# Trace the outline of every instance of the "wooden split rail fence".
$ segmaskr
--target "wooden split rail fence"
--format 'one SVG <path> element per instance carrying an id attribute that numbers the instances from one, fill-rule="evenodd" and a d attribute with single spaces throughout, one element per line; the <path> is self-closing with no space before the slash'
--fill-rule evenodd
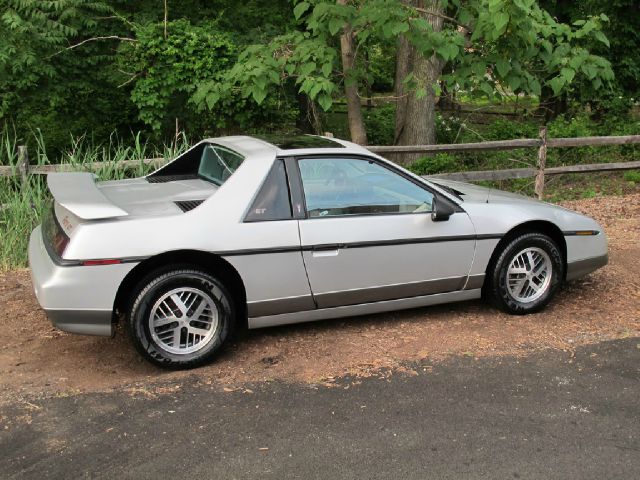
<path id="1" fill-rule="evenodd" d="M 409 153 L 431 154 L 447 152 L 454 153 L 474 151 L 493 151 L 538 148 L 537 163 L 535 167 L 497 170 L 458 172 L 433 175 L 431 177 L 465 181 L 496 181 L 523 178 L 535 178 L 535 193 L 541 200 L 544 195 L 545 176 L 572 173 L 589 173 L 640 169 L 640 160 L 612 163 L 584 164 L 546 168 L 547 148 L 557 148 L 640 144 L 640 135 L 564 138 L 547 138 L 547 127 L 541 127 L 539 137 L 534 139 L 520 139 L 460 144 L 447 144 L 404 146 L 368 146 L 369 150 L 382 156 Z M 79 167 L 70 164 L 30 166 L 26 147 L 20 146 L 18 153 L 18 166 L 0 166 L 0 176 L 19 176 L 23 182 L 27 181 L 29 175 L 73 170 Z M 118 168 L 137 168 L 141 163 L 159 166 L 165 161 L 162 157 L 142 160 L 122 161 L 117 163 Z M 84 170 L 98 170 L 104 163 L 96 162 L 80 165 Z"/>

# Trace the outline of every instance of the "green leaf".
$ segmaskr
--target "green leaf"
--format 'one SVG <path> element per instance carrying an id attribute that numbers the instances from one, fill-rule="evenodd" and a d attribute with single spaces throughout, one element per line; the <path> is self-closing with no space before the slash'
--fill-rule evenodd
<path id="1" fill-rule="evenodd" d="M 586 57 L 580 55 L 571 58 L 568 63 L 569 66 L 575 70 L 576 70 L 580 67 Z"/>
<path id="2" fill-rule="evenodd" d="M 553 50 L 552 43 L 545 39 L 540 42 L 540 45 L 544 48 L 547 53 L 551 54 Z"/>
<path id="3" fill-rule="evenodd" d="M 486 71 L 486 66 L 483 62 L 479 61 L 475 61 L 472 65 L 471 68 L 474 74 L 479 77 L 483 77 L 485 75 Z"/>
<path id="4" fill-rule="evenodd" d="M 331 108 L 332 104 L 332 99 L 330 95 L 326 94 L 322 94 L 318 96 L 317 101 L 318 103 L 324 111 L 327 111 Z"/>
<path id="5" fill-rule="evenodd" d="M 511 90 L 514 92 L 520 87 L 521 83 L 521 79 L 519 76 L 515 75 L 510 75 L 507 80 L 507 82 Z"/>
<path id="6" fill-rule="evenodd" d="M 494 89 L 492 85 L 487 82 L 483 82 L 480 84 L 480 88 L 488 97 L 492 97 L 494 93 Z"/>
<path id="7" fill-rule="evenodd" d="M 597 75 L 597 67 L 596 67 L 592 64 L 588 63 L 584 63 L 581 68 L 582 72 L 586 75 L 589 80 L 593 80 Z"/>
<path id="8" fill-rule="evenodd" d="M 565 79 L 561 76 L 556 76 L 548 82 L 552 89 L 555 96 L 558 96 L 562 91 L 565 84 Z"/>
<path id="9" fill-rule="evenodd" d="M 504 12 L 497 12 L 492 18 L 495 29 L 495 38 L 503 34 L 509 21 L 509 17 L 508 13 Z"/>
<path id="10" fill-rule="evenodd" d="M 277 84 L 280 82 L 280 75 L 278 71 L 274 70 L 269 70 L 268 73 L 269 79 L 272 83 Z"/>
<path id="11" fill-rule="evenodd" d="M 436 50 L 436 53 L 441 56 L 445 60 L 452 60 L 456 58 L 459 52 L 459 48 L 456 44 L 448 43 L 443 45 Z"/>
<path id="12" fill-rule="evenodd" d="M 531 78 L 528 82 L 530 92 L 537 96 L 541 96 L 541 86 L 540 82 L 536 79 L 535 78 Z"/>
<path id="13" fill-rule="evenodd" d="M 331 18 L 328 25 L 329 31 L 331 35 L 334 35 L 338 33 L 342 28 L 344 23 L 343 22 L 340 18 Z"/>
<path id="14" fill-rule="evenodd" d="M 312 85 L 309 89 L 308 94 L 311 99 L 314 99 L 319 93 L 322 89 L 323 87 L 322 83 L 317 82 Z"/>
<path id="15" fill-rule="evenodd" d="M 596 31 L 594 35 L 596 39 L 608 47 L 610 47 L 610 43 L 608 39 L 605 34 L 601 31 Z"/>
<path id="16" fill-rule="evenodd" d="M 488 4 L 490 13 L 491 12 L 496 12 L 501 8 L 503 8 L 503 0 L 489 0 Z"/>
<path id="17" fill-rule="evenodd" d="M 266 97 L 266 93 L 267 93 L 265 89 L 261 89 L 257 87 L 253 87 L 251 91 L 252 96 L 256 103 L 260 104 L 263 102 Z"/>
<path id="18" fill-rule="evenodd" d="M 293 10 L 294 15 L 296 19 L 300 19 L 301 16 L 309 9 L 310 5 L 308 2 L 304 1 L 295 6 Z"/>
<path id="19" fill-rule="evenodd" d="M 300 70 L 300 74 L 301 76 L 305 76 L 309 75 L 316 70 L 316 63 L 314 62 L 309 62 L 301 65 Z"/>
<path id="20" fill-rule="evenodd" d="M 325 77 L 329 77 L 331 75 L 333 68 L 333 67 L 332 63 L 324 63 L 322 67 L 322 73 Z"/>
<path id="21" fill-rule="evenodd" d="M 508 73 L 511 69 L 511 67 L 508 61 L 501 59 L 497 61 L 496 62 L 496 68 L 499 75 L 504 78 Z"/>
<path id="22" fill-rule="evenodd" d="M 406 33 L 409 29 L 409 27 L 408 23 L 404 22 L 396 22 L 393 26 L 393 27 L 392 31 L 393 35 L 398 35 L 402 33 Z"/>
<path id="23" fill-rule="evenodd" d="M 212 92 L 207 95 L 206 94 L 205 101 L 207 106 L 211 111 L 220 99 L 220 95 L 216 92 Z"/>
<path id="24" fill-rule="evenodd" d="M 567 84 L 571 83 L 576 73 L 574 69 L 566 67 L 565 67 L 561 69 L 561 74 Z"/>

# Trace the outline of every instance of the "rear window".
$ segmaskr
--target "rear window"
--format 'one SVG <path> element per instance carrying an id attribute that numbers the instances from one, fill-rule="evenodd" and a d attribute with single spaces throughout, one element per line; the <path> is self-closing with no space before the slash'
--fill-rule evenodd
<path id="1" fill-rule="evenodd" d="M 206 145 L 202 153 L 198 170 L 198 176 L 206 180 L 208 180 L 218 185 L 222 185 L 235 171 L 242 163 L 244 159 L 242 156 L 232 151 L 220 146 Z"/>
<path id="2" fill-rule="evenodd" d="M 168 164 L 146 177 L 149 182 L 157 183 L 200 178 L 218 185 L 222 185 L 244 161 L 244 157 L 236 152 L 222 146 L 205 142 L 201 142 Z"/>

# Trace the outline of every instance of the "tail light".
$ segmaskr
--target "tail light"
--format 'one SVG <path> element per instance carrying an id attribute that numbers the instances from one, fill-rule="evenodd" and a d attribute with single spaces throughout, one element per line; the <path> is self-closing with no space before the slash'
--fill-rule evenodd
<path id="1" fill-rule="evenodd" d="M 52 253 L 61 258 L 69 242 L 69 238 L 64 231 L 57 220 L 53 204 L 44 211 L 42 223 L 43 238 L 49 252 Z"/>

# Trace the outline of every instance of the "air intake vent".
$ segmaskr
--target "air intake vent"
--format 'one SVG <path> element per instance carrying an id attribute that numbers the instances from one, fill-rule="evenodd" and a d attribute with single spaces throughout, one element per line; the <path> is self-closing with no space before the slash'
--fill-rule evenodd
<path id="1" fill-rule="evenodd" d="M 187 175 L 166 175 L 150 176 L 146 178 L 149 183 L 163 183 L 182 180 L 191 180 L 199 178 L 194 175 L 189 174 Z"/>
<path id="2" fill-rule="evenodd" d="M 195 208 L 200 205 L 203 201 L 204 200 L 192 200 L 190 201 L 176 201 L 175 203 L 183 212 L 187 212 Z"/>

